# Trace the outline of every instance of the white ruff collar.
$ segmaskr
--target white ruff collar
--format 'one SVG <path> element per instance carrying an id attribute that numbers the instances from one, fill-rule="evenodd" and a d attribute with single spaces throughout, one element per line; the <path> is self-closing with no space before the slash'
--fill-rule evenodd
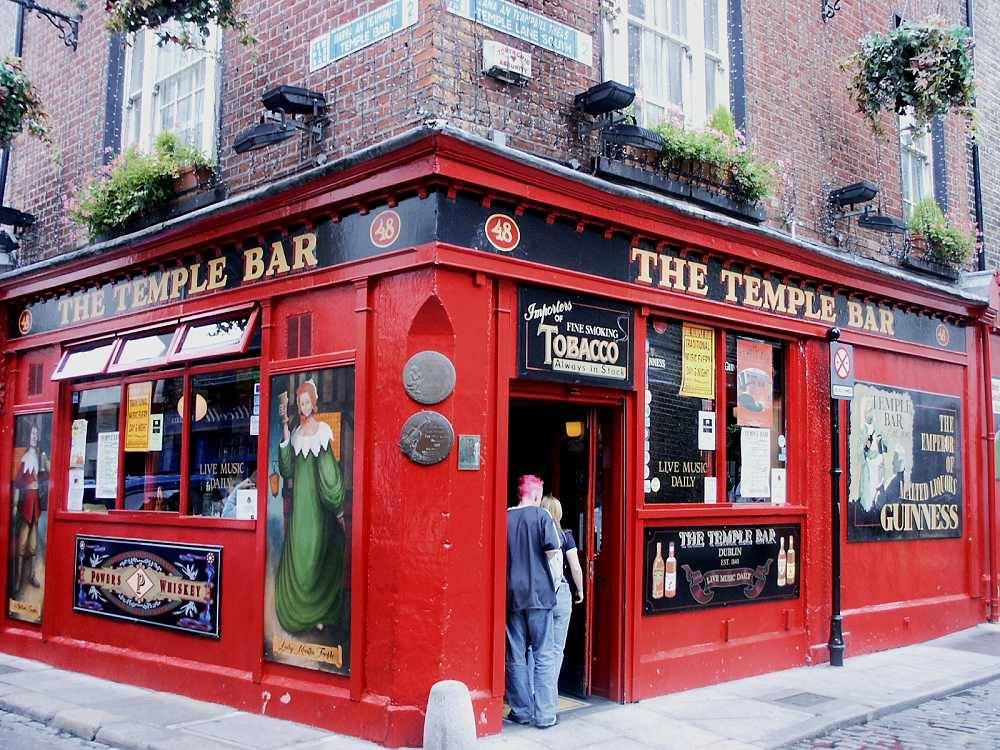
<path id="1" fill-rule="evenodd" d="M 39 471 L 39 459 L 37 451 L 33 448 L 29 448 L 22 457 L 21 461 L 22 471 L 26 474 L 37 475 Z"/>
<path id="2" fill-rule="evenodd" d="M 317 431 L 312 435 L 304 435 L 298 426 L 290 435 L 290 442 L 295 454 L 304 455 L 311 453 L 317 457 L 323 449 L 329 447 L 334 437 L 330 426 L 325 422 L 317 421 Z"/>

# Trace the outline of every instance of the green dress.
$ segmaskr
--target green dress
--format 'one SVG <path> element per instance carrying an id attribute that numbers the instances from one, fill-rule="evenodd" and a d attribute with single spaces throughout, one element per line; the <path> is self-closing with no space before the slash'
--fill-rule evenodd
<path id="1" fill-rule="evenodd" d="M 282 552 L 276 576 L 275 607 L 279 623 L 288 633 L 298 633 L 309 630 L 319 624 L 337 625 L 342 617 L 345 562 L 345 536 L 337 517 L 344 509 L 345 490 L 341 470 L 331 452 L 332 433 L 328 425 L 320 421 L 317 436 L 301 436 L 297 428 L 289 441 L 279 447 L 279 471 L 283 478 L 292 482 L 292 510 L 286 526 Z"/>

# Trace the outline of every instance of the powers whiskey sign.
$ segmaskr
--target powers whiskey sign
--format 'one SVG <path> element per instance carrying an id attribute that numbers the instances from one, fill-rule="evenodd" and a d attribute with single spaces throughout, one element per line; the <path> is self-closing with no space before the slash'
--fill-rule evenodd
<path id="1" fill-rule="evenodd" d="M 219 589 L 222 547 L 169 544 L 124 539 L 76 536 L 76 573 L 74 610 L 218 638 L 219 634 Z"/>
<path id="2" fill-rule="evenodd" d="M 594 384 L 628 389 L 633 385 L 632 345 L 633 337 L 633 312 L 630 307 L 576 294 L 523 286 L 519 293 L 518 355 L 519 359 L 519 376 L 582 384 Z"/>

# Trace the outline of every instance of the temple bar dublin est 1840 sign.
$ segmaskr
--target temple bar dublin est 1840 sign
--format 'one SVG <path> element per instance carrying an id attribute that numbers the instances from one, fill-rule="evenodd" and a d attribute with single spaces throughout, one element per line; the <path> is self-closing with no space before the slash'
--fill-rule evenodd
<path id="1" fill-rule="evenodd" d="M 646 528 L 644 541 L 643 612 L 647 615 L 667 612 L 798 597 L 801 574 L 801 527 L 797 524 L 770 526 L 708 526 L 673 528 Z"/>
<path id="2" fill-rule="evenodd" d="M 216 638 L 220 635 L 219 613 L 222 548 L 214 546 L 186 545 L 78 535 L 76 539 L 76 565 L 74 610 Z"/>
<path id="3" fill-rule="evenodd" d="M 633 311 L 629 306 L 571 293 L 532 287 L 522 287 L 519 291 L 518 361 L 519 376 L 581 384 L 585 383 L 631 389 L 634 380 L 632 351 L 633 339 Z"/>
<path id="4" fill-rule="evenodd" d="M 962 431 L 961 400 L 957 397 L 868 383 L 857 383 L 850 408 L 848 541 L 874 541 L 961 537 L 963 512 Z"/>

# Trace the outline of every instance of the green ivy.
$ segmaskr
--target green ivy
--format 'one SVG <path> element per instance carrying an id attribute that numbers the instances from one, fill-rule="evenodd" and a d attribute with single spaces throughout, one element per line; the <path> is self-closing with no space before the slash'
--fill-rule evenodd
<path id="1" fill-rule="evenodd" d="M 974 247 L 973 238 L 954 227 L 949 223 L 934 198 L 925 198 L 915 205 L 909 223 L 909 230 L 912 234 L 923 236 L 927 243 L 927 258 L 956 269 L 961 268 L 968 262 Z"/>
<path id="2" fill-rule="evenodd" d="M 664 140 L 661 156 L 662 163 L 669 168 L 685 161 L 696 162 L 717 182 L 729 186 L 738 197 L 750 203 L 755 203 L 772 195 L 774 190 L 775 172 L 773 165 L 756 156 L 745 143 L 742 135 L 737 129 L 732 115 L 726 107 L 720 107 L 712 115 L 704 129 L 688 129 L 674 122 L 664 122 L 657 126 L 656 130 Z"/>
<path id="3" fill-rule="evenodd" d="M 924 127 L 935 117 L 954 109 L 967 117 L 972 115 L 975 90 L 973 76 L 972 41 L 970 29 L 960 26 L 948 27 L 938 18 L 919 25 L 906 23 L 887 33 L 871 33 L 862 39 L 860 49 L 841 66 L 852 74 L 850 88 L 862 113 L 866 115 L 876 132 L 882 132 L 877 118 L 883 110 L 911 114 L 919 127 Z"/>
<path id="4" fill-rule="evenodd" d="M 71 216 L 75 222 L 87 228 L 91 239 L 118 230 L 135 217 L 157 210 L 169 202 L 174 195 L 174 180 L 188 169 L 208 169 L 212 165 L 197 149 L 182 142 L 174 133 L 166 132 L 158 136 L 153 153 L 145 153 L 134 147 L 127 149 L 111 164 L 102 169 L 98 179 L 83 189 L 74 204 L 69 206 Z"/>
<path id="5" fill-rule="evenodd" d="M 49 136 L 48 117 L 30 81 L 23 72 L 20 59 L 15 57 L 8 57 L 0 61 L 0 147 L 4 147 L 18 134 L 24 132 L 47 141 Z"/>
<path id="6" fill-rule="evenodd" d="M 157 32 L 160 44 L 172 41 L 187 47 L 197 46 L 197 41 L 190 32 L 191 27 L 196 29 L 202 43 L 208 36 L 212 25 L 238 32 L 241 44 L 248 45 L 254 43 L 255 39 L 249 31 L 249 19 L 241 12 L 239 0 L 182 0 L 168 1 L 146 0 L 106 0 L 106 10 L 110 15 L 108 27 L 119 33 L 128 34 L 147 28 Z M 178 33 L 174 27 L 174 23 L 182 30 Z"/>

